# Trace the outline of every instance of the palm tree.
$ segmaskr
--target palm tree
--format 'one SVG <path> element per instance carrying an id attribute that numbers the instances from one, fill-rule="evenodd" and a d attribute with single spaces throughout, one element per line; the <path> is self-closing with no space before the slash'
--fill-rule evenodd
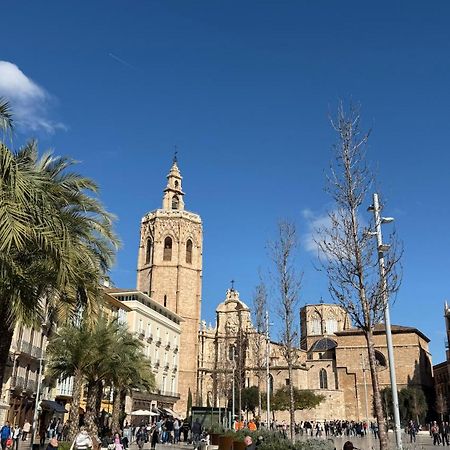
<path id="1" fill-rule="evenodd" d="M 69 433 L 69 440 L 72 440 L 78 431 L 79 419 L 79 407 L 85 379 L 85 374 L 92 362 L 92 348 L 93 344 L 91 332 L 85 324 L 78 327 L 72 325 L 60 328 L 52 337 L 47 348 L 48 364 L 46 370 L 49 377 L 54 379 L 58 378 L 62 380 L 73 377 L 73 383 L 72 400 L 69 415 L 70 426 Z"/>
<path id="2" fill-rule="evenodd" d="M 118 432 L 121 428 L 119 422 L 125 396 L 134 390 L 149 391 L 154 388 L 155 384 L 154 376 L 151 369 L 151 362 L 142 354 L 142 346 L 141 342 L 124 329 L 119 331 L 118 342 L 115 354 L 111 355 L 110 362 L 111 367 L 110 374 L 110 382 L 113 389 L 113 408 L 111 428 L 113 432 Z"/>
<path id="3" fill-rule="evenodd" d="M 0 392 L 15 326 L 18 322 L 34 325 L 41 323 L 50 314 L 72 316 L 83 304 L 87 312 L 86 317 L 93 319 L 99 293 L 98 281 L 106 276 L 114 258 L 118 242 L 112 230 L 112 217 L 95 197 L 99 189 L 93 181 L 69 170 L 74 161 L 47 153 L 39 157 L 36 141 L 31 141 L 16 152 L 0 141 L 0 316 L 4 319 L 0 323 Z M 12 129 L 11 114 L 7 103 L 0 99 L 0 128 L 7 131 Z"/>

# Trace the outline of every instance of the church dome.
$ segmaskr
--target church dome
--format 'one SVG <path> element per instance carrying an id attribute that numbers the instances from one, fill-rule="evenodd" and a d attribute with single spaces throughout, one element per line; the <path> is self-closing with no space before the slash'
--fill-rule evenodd
<path id="1" fill-rule="evenodd" d="M 337 346 L 337 342 L 332 339 L 328 338 L 322 338 L 317 341 L 312 345 L 311 350 L 312 351 L 322 352 L 333 349 Z"/>

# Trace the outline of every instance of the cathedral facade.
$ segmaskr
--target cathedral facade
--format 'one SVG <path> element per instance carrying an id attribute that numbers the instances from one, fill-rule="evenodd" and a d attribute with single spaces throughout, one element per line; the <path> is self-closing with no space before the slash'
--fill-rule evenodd
<path id="1" fill-rule="evenodd" d="M 300 341 L 292 380 L 290 382 L 281 344 L 273 339 L 267 347 L 266 336 L 258 331 L 253 324 L 251 308 L 239 298 L 239 293 L 233 288 L 227 290 L 225 298 L 216 308 L 216 324 L 208 327 L 201 319 L 203 230 L 200 216 L 185 209 L 181 172 L 175 159 L 168 175 L 161 208 L 146 214 L 141 220 L 137 275 L 137 289 L 180 317 L 181 334 L 180 338 L 178 384 L 179 399 L 173 408 L 181 415 L 186 414 L 186 405 L 190 395 L 194 406 L 227 406 L 230 402 L 233 383 L 237 393 L 246 387 L 257 386 L 265 393 L 267 384 L 272 392 L 292 382 L 298 389 L 309 389 L 324 396 L 324 401 L 312 411 L 297 411 L 297 419 L 342 419 L 363 420 L 372 417 L 371 381 L 365 340 L 361 331 L 353 327 L 346 312 L 337 305 L 324 303 L 303 306 L 298 313 L 300 317 Z M 428 338 L 414 327 L 392 326 L 398 388 L 409 386 L 419 387 L 427 394 L 432 388 L 431 356 L 428 349 Z M 374 333 L 379 381 L 382 388 L 390 385 L 385 334 L 383 326 L 377 326 Z M 287 412 L 277 412 L 277 419 L 287 418 Z M 267 379 L 266 352 L 268 347 L 269 376 Z"/>
<path id="2" fill-rule="evenodd" d="M 296 411 L 296 420 L 328 420 L 337 419 L 362 420 L 373 419 L 371 378 L 365 339 L 361 331 L 353 327 L 346 312 L 337 304 L 321 304 L 303 306 L 300 310 L 301 337 L 292 382 L 299 389 L 308 389 L 324 397 L 322 403 L 313 410 Z M 237 388 L 257 386 L 265 393 L 267 384 L 266 369 L 266 336 L 259 334 L 253 325 L 250 308 L 239 298 L 239 293 L 233 289 L 228 289 L 225 300 L 216 308 L 216 325 L 207 327 L 203 322 L 199 334 L 198 397 L 203 406 L 209 405 L 225 407 L 230 404 L 233 379 Z M 428 349 L 429 339 L 414 327 L 394 326 L 392 328 L 398 389 L 409 386 L 422 389 L 426 395 L 431 395 L 433 385 L 430 353 Z M 271 340 L 269 347 L 269 389 L 274 391 L 289 384 L 288 372 L 281 345 Z M 390 386 L 385 332 L 383 326 L 376 326 L 374 333 L 378 376 L 381 388 Z M 274 414 L 278 420 L 288 419 L 288 411 L 279 411 Z"/>

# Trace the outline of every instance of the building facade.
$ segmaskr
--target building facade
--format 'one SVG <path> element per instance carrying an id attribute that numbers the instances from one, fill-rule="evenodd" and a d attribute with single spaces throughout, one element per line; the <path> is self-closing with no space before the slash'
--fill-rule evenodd
<path id="1" fill-rule="evenodd" d="M 178 372 L 178 382 L 180 397 L 175 409 L 181 414 L 186 414 L 186 402 L 190 391 L 194 399 L 196 394 L 197 358 L 191 355 L 198 355 L 198 331 L 200 322 L 202 275 L 202 243 L 203 239 L 202 222 L 200 216 L 185 210 L 182 186 L 182 178 L 175 158 L 167 178 L 167 185 L 164 191 L 162 209 L 154 210 L 143 217 L 141 223 L 137 275 L 137 290 L 146 294 L 154 301 L 181 317 L 181 334 L 183 338 L 180 342 L 180 362 Z"/>
<path id="2" fill-rule="evenodd" d="M 173 409 L 175 404 L 180 398 L 178 383 L 179 379 L 180 342 L 182 318 L 167 308 L 150 298 L 147 294 L 134 290 L 115 289 L 111 288 L 108 292 L 128 308 L 127 321 L 129 331 L 142 341 L 144 355 L 151 363 L 155 381 L 155 390 L 150 393 L 134 391 L 131 398 L 127 398 L 125 412 L 128 414 L 137 409 L 151 410 L 157 408 L 168 408 Z"/>
<path id="3" fill-rule="evenodd" d="M 298 389 L 308 389 L 325 397 L 322 403 L 313 410 L 296 411 L 296 420 L 326 420 L 339 419 L 358 420 L 373 419 L 371 378 L 365 339 L 361 331 L 353 327 L 346 313 L 340 306 L 332 304 L 305 305 L 300 311 L 301 337 L 292 382 Z M 229 406 L 232 389 L 232 380 L 244 387 L 258 386 L 266 392 L 265 355 L 265 337 L 257 333 L 252 323 L 250 309 L 240 300 L 237 290 L 228 289 L 225 301 L 219 304 L 216 311 L 216 325 L 208 327 L 203 324 L 199 333 L 199 362 L 198 385 L 199 396 L 203 406 L 209 403 L 218 406 Z M 428 338 L 415 328 L 393 325 L 392 329 L 398 387 L 416 387 L 422 389 L 429 399 L 433 387 L 431 357 L 428 348 Z M 289 384 L 287 369 L 280 344 L 271 341 L 269 358 L 270 370 L 269 389 L 276 390 Z M 376 326 L 374 332 L 378 377 L 381 389 L 390 385 L 385 332 L 383 326 Z M 288 419 L 288 411 L 275 413 L 278 420 Z M 244 356 L 240 358 L 234 349 L 241 350 Z"/>

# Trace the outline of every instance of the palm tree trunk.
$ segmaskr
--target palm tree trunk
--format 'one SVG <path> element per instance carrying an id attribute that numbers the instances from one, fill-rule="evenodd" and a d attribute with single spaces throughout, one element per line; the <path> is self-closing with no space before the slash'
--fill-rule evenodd
<path id="1" fill-rule="evenodd" d="M 10 307 L 9 302 L 2 300 L 0 303 L 0 317 L 4 318 L 0 322 L 0 337 L 1 335 L 0 344 L 0 396 L 1 396 L 3 384 L 9 357 L 9 353 L 14 333 L 14 324 L 7 320 L 5 320 L 10 313 L 9 308 Z"/>
<path id="2" fill-rule="evenodd" d="M 72 401 L 70 410 L 69 415 L 69 422 L 70 424 L 68 438 L 70 443 L 74 439 L 78 431 L 79 425 L 79 408 L 83 386 L 83 377 L 80 371 L 76 371 L 74 377 L 72 397 Z"/>
<path id="3" fill-rule="evenodd" d="M 121 410 L 122 408 L 122 394 L 120 390 L 115 388 L 114 390 L 113 405 L 112 415 L 111 428 L 112 432 L 115 433 L 120 431 L 120 425 L 119 423 Z"/>
<path id="4" fill-rule="evenodd" d="M 92 436 L 98 436 L 97 417 L 97 405 L 98 385 L 98 381 L 90 381 L 88 384 L 88 389 L 86 405 L 85 424 L 89 434 Z"/>
<path id="5" fill-rule="evenodd" d="M 384 417 L 377 371 L 376 366 L 375 349 L 373 341 L 373 335 L 371 331 L 365 332 L 369 359 L 369 365 L 371 374 L 373 393 L 375 415 L 378 423 L 379 436 L 380 450 L 387 450 L 388 445 L 386 425 Z"/>

